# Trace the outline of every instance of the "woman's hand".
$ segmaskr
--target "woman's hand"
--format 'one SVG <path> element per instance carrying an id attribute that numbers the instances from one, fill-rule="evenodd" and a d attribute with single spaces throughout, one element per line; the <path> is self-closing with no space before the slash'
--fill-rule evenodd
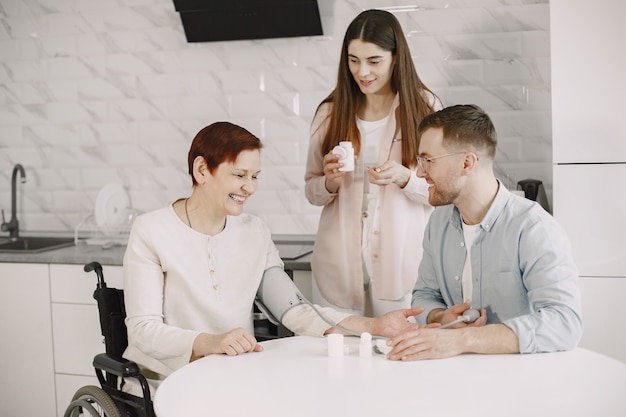
<path id="1" fill-rule="evenodd" d="M 424 312 L 424 307 L 417 308 L 405 309 L 392 311 L 374 319 L 372 330 L 371 334 L 390 338 L 411 330 L 429 327 L 439 327 L 439 324 L 425 325 L 420 325 L 408 320 L 410 317 L 418 315 Z"/>
<path id="2" fill-rule="evenodd" d="M 324 164 L 323 171 L 326 178 L 325 183 L 326 189 L 331 193 L 336 193 L 340 186 L 344 172 L 338 170 L 344 165 L 339 162 L 340 156 L 332 153 L 332 151 L 324 156 Z"/>
<path id="3" fill-rule="evenodd" d="M 262 346 L 257 343 L 255 337 L 242 328 L 237 328 L 228 332 L 217 335 L 212 335 L 205 333 L 201 333 L 194 341 L 191 361 L 198 359 L 209 354 L 224 354 L 232 356 L 254 351 L 259 352 L 263 350 Z"/>
<path id="4" fill-rule="evenodd" d="M 411 176 L 411 170 L 395 161 L 389 160 L 379 167 L 367 167 L 369 177 L 369 181 L 371 184 L 382 185 L 388 185 L 392 183 L 396 184 L 401 188 L 405 187 L 409 181 Z"/>

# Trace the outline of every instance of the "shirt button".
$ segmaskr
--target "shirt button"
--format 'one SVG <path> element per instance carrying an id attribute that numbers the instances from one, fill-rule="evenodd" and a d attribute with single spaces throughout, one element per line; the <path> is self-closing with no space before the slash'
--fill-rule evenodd
<path id="1" fill-rule="evenodd" d="M 368 216 L 368 212 L 364 212 L 366 211 L 362 212 L 362 216 L 363 218 L 367 218 Z"/>
<path id="2" fill-rule="evenodd" d="M 491 227 L 488 225 L 483 226 L 486 228 L 484 229 L 488 229 L 487 230 Z"/>
<path id="3" fill-rule="evenodd" d="M 462 247 L 466 246 L 465 245 L 464 242 L 461 242 L 460 245 Z"/>
<path id="4" fill-rule="evenodd" d="M 457 282 L 460 278 L 459 276 L 455 276 L 454 278 Z"/>

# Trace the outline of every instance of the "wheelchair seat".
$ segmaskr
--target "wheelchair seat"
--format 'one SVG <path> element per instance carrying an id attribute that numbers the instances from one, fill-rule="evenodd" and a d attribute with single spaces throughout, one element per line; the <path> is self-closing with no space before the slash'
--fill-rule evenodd
<path id="1" fill-rule="evenodd" d="M 153 407 L 148 384 L 146 379 L 141 373 L 138 365 L 134 362 L 124 359 L 122 355 L 128 344 L 127 331 L 124 320 L 126 316 L 123 290 L 107 287 L 103 277 L 102 266 L 97 262 L 92 262 L 84 266 L 85 272 L 95 271 L 97 278 L 97 284 L 93 296 L 97 302 L 102 336 L 104 337 L 105 352 L 98 354 L 94 357 L 93 364 L 100 387 L 90 385 L 82 387 L 76 391 L 70 404 L 65 412 L 64 417 L 77 417 L 81 416 L 102 417 L 154 417 Z M 139 397 L 124 392 L 120 389 L 125 378 L 135 378 L 140 383 L 143 396 Z"/>

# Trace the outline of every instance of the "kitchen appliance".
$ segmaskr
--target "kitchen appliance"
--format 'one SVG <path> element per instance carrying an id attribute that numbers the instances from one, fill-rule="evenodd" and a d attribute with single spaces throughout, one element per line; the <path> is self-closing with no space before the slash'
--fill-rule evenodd
<path id="1" fill-rule="evenodd" d="M 270 1 L 248 0 L 173 0 L 176 11 L 179 12 L 184 31 L 188 42 L 200 42 L 278 38 L 323 35 L 323 29 L 317 0 L 274 0 Z"/>
<path id="2" fill-rule="evenodd" d="M 553 215 L 569 235 L 573 253 L 579 272 L 585 330 L 579 346 L 595 350 L 626 362 L 626 316 L 622 307 L 626 294 L 626 223 L 623 218 L 626 211 L 626 85 L 626 47 L 624 49 L 626 4 L 623 0 L 550 0 L 550 9 L 553 152 Z M 611 317 L 611 326 L 606 326 L 606 317 Z M 588 80 L 588 86 L 581 85 L 581 80 Z"/>
<path id="3" fill-rule="evenodd" d="M 548 212 L 550 212 L 549 204 L 543 183 L 541 180 L 533 179 L 526 179 L 518 182 L 517 189 L 524 191 L 525 198 L 536 201 Z"/>

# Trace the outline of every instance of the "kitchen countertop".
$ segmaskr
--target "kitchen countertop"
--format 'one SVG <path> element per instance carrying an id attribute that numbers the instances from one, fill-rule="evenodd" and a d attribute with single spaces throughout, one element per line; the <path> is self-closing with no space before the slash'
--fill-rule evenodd
<path id="1" fill-rule="evenodd" d="M 116 265 L 121 266 L 126 246 L 118 245 L 105 249 L 98 245 L 88 245 L 80 244 L 38 253 L 0 253 L 0 262 L 5 263 L 36 263 L 59 264 L 79 264 L 83 265 L 93 261 L 96 261 L 104 265 Z M 287 246 L 292 245 L 305 249 L 309 247 L 312 251 L 314 236 L 308 235 L 276 235 L 272 237 L 280 251 L 281 246 Z M 294 259 L 283 259 L 286 270 L 310 270 L 310 259 L 311 253 Z"/>

